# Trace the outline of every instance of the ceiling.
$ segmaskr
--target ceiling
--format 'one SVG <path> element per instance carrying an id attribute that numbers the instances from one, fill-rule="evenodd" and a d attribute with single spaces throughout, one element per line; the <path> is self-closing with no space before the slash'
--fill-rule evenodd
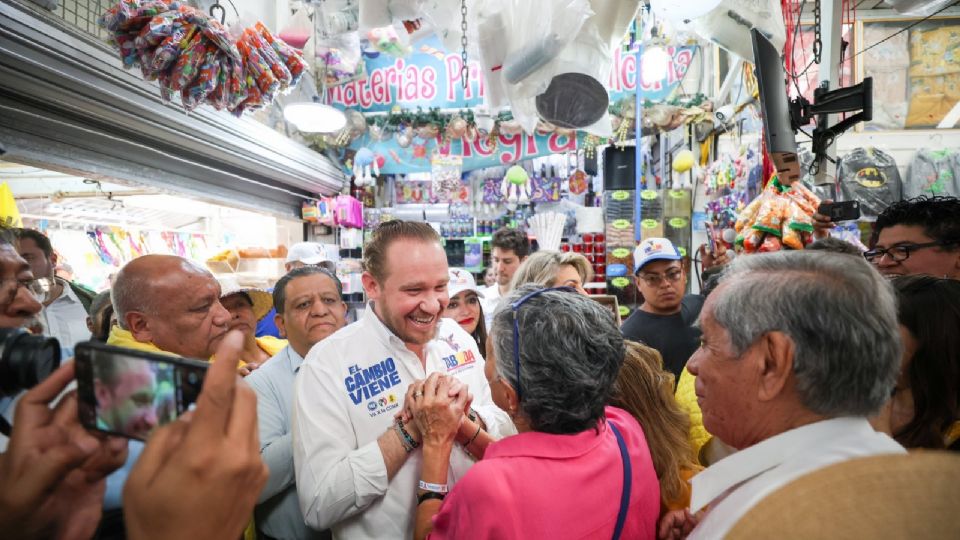
<path id="1" fill-rule="evenodd" d="M 205 219 L 215 216 L 224 217 L 245 212 L 171 194 L 153 188 L 125 183 L 90 179 L 0 160 L 0 179 L 9 185 L 21 214 L 29 226 L 35 221 L 45 219 L 64 228 L 82 229 L 94 225 L 110 225 L 148 229 L 203 231 L 206 226 Z"/>

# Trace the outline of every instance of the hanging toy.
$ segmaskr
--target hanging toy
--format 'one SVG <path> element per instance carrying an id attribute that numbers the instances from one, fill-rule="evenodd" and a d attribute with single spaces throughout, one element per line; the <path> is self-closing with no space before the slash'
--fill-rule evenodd
<path id="1" fill-rule="evenodd" d="M 352 169 L 355 177 L 355 182 L 358 187 L 373 186 L 377 183 L 374 176 L 379 176 L 380 172 L 376 157 L 372 151 L 367 148 L 361 148 L 355 155 Z M 373 172 L 371 176 L 371 168 Z"/>
<path id="2" fill-rule="evenodd" d="M 514 208 L 519 204 L 528 204 L 531 192 L 530 177 L 526 170 L 518 165 L 514 165 L 508 169 L 501 183 L 501 192 L 509 207 Z"/>
<path id="3" fill-rule="evenodd" d="M 695 162 L 695 158 L 692 151 L 686 149 L 679 152 L 674 159 L 673 164 L 673 170 L 677 173 L 681 174 L 689 172 L 693 169 Z M 677 189 L 683 187 L 690 187 L 690 176 L 686 176 L 687 180 L 686 182 L 678 180 L 674 182 L 674 188 Z"/>

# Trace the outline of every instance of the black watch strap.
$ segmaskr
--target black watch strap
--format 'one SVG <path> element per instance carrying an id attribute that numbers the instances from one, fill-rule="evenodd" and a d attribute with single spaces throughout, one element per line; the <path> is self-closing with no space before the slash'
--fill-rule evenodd
<path id="1" fill-rule="evenodd" d="M 446 495 L 445 493 L 440 493 L 427 491 L 419 495 L 417 499 L 417 505 L 422 504 L 424 501 L 434 499 L 442 501 Z"/>

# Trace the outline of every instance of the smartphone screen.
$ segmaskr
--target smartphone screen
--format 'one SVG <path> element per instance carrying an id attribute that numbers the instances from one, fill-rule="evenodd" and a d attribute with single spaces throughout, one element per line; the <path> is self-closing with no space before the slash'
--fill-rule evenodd
<path id="1" fill-rule="evenodd" d="M 204 362 L 110 346 L 92 342 L 85 342 L 77 345 L 75 352 L 76 376 L 78 384 L 79 412 L 81 423 L 87 428 L 136 439 L 145 440 L 156 428 L 174 420 L 182 414 L 192 409 L 199 395 L 208 364 Z"/>

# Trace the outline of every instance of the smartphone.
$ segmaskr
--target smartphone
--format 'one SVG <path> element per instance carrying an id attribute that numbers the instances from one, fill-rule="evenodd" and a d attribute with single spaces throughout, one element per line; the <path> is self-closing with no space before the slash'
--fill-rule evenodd
<path id="1" fill-rule="evenodd" d="M 717 252 L 716 231 L 713 223 L 707 222 L 705 224 L 705 229 L 708 242 L 708 249 L 711 255 L 715 255 Z"/>
<path id="2" fill-rule="evenodd" d="M 855 220 L 860 218 L 860 202 L 853 200 L 851 201 L 839 201 L 831 203 L 822 203 L 818 209 L 819 214 L 829 217 L 833 223 L 842 221 Z"/>
<path id="3" fill-rule="evenodd" d="M 156 428 L 172 421 L 194 407 L 201 390 L 208 362 L 111 346 L 89 340 L 76 345 L 75 354 L 79 420 L 85 428 L 144 441 Z"/>

